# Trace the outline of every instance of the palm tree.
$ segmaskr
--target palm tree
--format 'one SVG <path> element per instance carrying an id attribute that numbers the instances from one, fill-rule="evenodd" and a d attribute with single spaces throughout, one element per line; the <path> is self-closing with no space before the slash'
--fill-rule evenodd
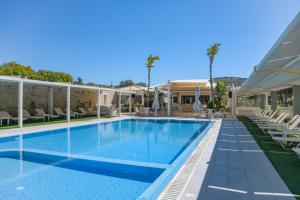
<path id="1" fill-rule="evenodd" d="M 208 56 L 210 60 L 210 64 L 209 68 L 210 72 L 210 84 L 212 96 L 212 98 L 213 108 L 215 105 L 215 97 L 213 85 L 212 71 L 214 59 L 215 55 L 219 52 L 220 48 L 219 48 L 221 44 L 219 43 L 215 43 L 211 45 L 210 46 L 207 50 L 207 56 Z"/>
<path id="2" fill-rule="evenodd" d="M 148 74 L 148 81 L 147 96 L 147 105 L 149 108 L 149 104 L 150 88 L 150 80 L 151 76 L 150 78 L 151 68 L 155 67 L 154 66 L 154 62 L 157 60 L 160 60 L 160 57 L 159 56 L 155 56 L 149 55 L 147 59 L 147 63 L 146 66 L 147 64 Z"/>

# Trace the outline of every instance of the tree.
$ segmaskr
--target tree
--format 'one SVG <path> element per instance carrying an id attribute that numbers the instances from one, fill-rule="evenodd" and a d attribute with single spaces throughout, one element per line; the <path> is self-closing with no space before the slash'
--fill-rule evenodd
<path id="1" fill-rule="evenodd" d="M 140 86 L 146 87 L 148 85 L 146 83 L 142 82 L 137 82 L 139 83 L 135 83 L 135 85 Z"/>
<path id="2" fill-rule="evenodd" d="M 219 48 L 221 44 L 219 43 L 215 43 L 211 45 L 210 46 L 207 50 L 207 56 L 209 57 L 210 63 L 209 67 L 210 75 L 210 84 L 212 96 L 212 98 L 213 108 L 215 105 L 215 97 L 213 85 L 212 70 L 213 66 L 214 58 L 217 54 L 219 52 Z"/>
<path id="3" fill-rule="evenodd" d="M 119 87 L 124 87 L 131 86 L 135 84 L 132 80 L 123 80 L 125 81 L 120 81 L 118 88 Z"/>
<path id="4" fill-rule="evenodd" d="M 23 78 L 27 78 L 29 79 L 46 81 L 57 82 L 72 82 L 72 77 L 70 74 L 62 72 L 55 72 L 43 70 L 36 71 L 34 70 L 29 66 L 22 65 L 15 62 L 8 62 L 10 63 L 5 63 L 1 66 L 0 64 L 0 75 L 6 75 L 19 76 Z"/>
<path id="5" fill-rule="evenodd" d="M 225 104 L 226 104 L 224 97 L 227 93 L 227 87 L 225 81 L 217 81 L 216 84 L 217 82 L 215 89 L 216 105 L 218 109 L 223 108 L 225 108 Z"/>
<path id="6" fill-rule="evenodd" d="M 72 83 L 74 84 L 81 85 L 85 84 L 83 82 L 83 79 L 79 77 L 77 77 L 77 80 Z"/>
<path id="7" fill-rule="evenodd" d="M 147 59 L 147 62 L 146 66 L 147 64 L 148 74 L 148 81 L 147 96 L 147 105 L 149 108 L 149 102 L 150 90 L 150 86 L 151 70 L 154 66 L 154 62 L 161 59 L 160 58 L 159 56 L 155 56 L 149 55 Z"/>

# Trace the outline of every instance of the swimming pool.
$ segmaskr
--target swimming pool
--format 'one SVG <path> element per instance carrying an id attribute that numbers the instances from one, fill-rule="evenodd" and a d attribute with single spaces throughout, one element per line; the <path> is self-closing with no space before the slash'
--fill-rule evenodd
<path id="1" fill-rule="evenodd" d="M 35 133 L 8 137 L 0 138 L 0 199 L 10 200 L 21 199 L 37 199 L 41 200 L 48 199 L 120 199 L 155 198 L 176 172 L 211 125 L 210 121 L 163 119 L 127 119 L 115 121 Z"/>

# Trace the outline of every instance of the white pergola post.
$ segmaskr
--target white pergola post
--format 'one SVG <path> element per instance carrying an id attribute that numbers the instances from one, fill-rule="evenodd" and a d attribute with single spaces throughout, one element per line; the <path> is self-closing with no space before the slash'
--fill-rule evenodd
<path id="1" fill-rule="evenodd" d="M 100 110 L 101 106 L 100 108 L 101 96 L 101 91 L 99 88 L 97 95 L 97 116 L 100 120 Z"/>
<path id="2" fill-rule="evenodd" d="M 51 86 L 48 91 L 48 114 L 53 115 L 53 89 Z"/>
<path id="3" fill-rule="evenodd" d="M 71 87 L 69 86 L 67 86 L 67 114 L 66 112 L 67 116 L 67 122 L 70 122 L 70 113 L 71 99 Z"/>
<path id="4" fill-rule="evenodd" d="M 23 127 L 23 81 L 20 81 L 18 87 L 18 125 L 20 128 Z"/>
<path id="5" fill-rule="evenodd" d="M 119 117 L 121 114 L 121 96 L 122 94 L 120 90 L 119 92 L 119 96 L 118 103 Z"/>
<path id="6" fill-rule="evenodd" d="M 171 102 L 170 98 L 171 88 L 171 83 L 172 82 L 168 81 L 168 87 L 167 102 L 167 114 L 169 118 L 171 115 Z"/>
<path id="7" fill-rule="evenodd" d="M 129 113 L 131 116 L 132 112 L 132 94 L 129 94 Z"/>
<path id="8" fill-rule="evenodd" d="M 145 104 L 144 99 L 144 92 L 142 92 L 142 97 L 141 95 L 142 100 L 141 105 L 144 106 L 144 102 Z"/>

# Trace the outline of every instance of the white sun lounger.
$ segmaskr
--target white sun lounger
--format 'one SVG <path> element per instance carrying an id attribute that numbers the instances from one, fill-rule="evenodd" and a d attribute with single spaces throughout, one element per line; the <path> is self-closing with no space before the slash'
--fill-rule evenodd
<path id="1" fill-rule="evenodd" d="M 59 116 L 58 115 L 54 115 L 46 114 L 44 110 L 42 109 L 35 109 L 36 115 L 37 116 L 44 117 L 48 119 L 48 122 L 50 118 L 58 118 Z"/>
<path id="2" fill-rule="evenodd" d="M 295 115 L 294 117 L 290 119 L 287 123 L 275 125 L 275 123 L 273 126 L 268 129 L 267 133 L 271 135 L 271 136 L 282 135 L 284 134 L 284 132 L 293 130 L 294 129 L 299 130 L 295 128 L 300 124 L 300 117 L 299 115 Z"/>
<path id="3" fill-rule="evenodd" d="M 291 149 L 296 153 L 299 158 L 300 158 L 300 143 L 295 147 Z"/>
<path id="4" fill-rule="evenodd" d="M 280 127 L 286 127 L 284 122 L 284 121 L 289 115 L 288 113 L 284 113 L 284 112 L 280 114 L 277 118 L 264 121 L 261 121 L 256 123 L 261 129 L 265 129 L 268 130 Z"/>
<path id="5" fill-rule="evenodd" d="M 280 137 L 276 136 L 278 137 L 272 137 L 272 139 L 278 143 L 285 149 L 295 144 L 298 144 L 299 146 L 300 142 L 300 137 Z"/>
<path id="6" fill-rule="evenodd" d="M 44 121 L 45 121 L 45 117 L 41 116 L 32 115 L 25 109 L 23 109 L 23 117 L 26 118 L 37 121 L 37 120 L 42 119 Z"/>
<path id="7" fill-rule="evenodd" d="M 18 121 L 18 118 L 17 117 L 13 117 L 6 111 L 0 111 L 0 126 L 4 125 L 3 124 L 3 120 L 6 120 L 7 124 L 8 126 L 11 120 L 14 121 Z M 25 120 L 27 119 L 23 117 L 23 120 Z"/>

